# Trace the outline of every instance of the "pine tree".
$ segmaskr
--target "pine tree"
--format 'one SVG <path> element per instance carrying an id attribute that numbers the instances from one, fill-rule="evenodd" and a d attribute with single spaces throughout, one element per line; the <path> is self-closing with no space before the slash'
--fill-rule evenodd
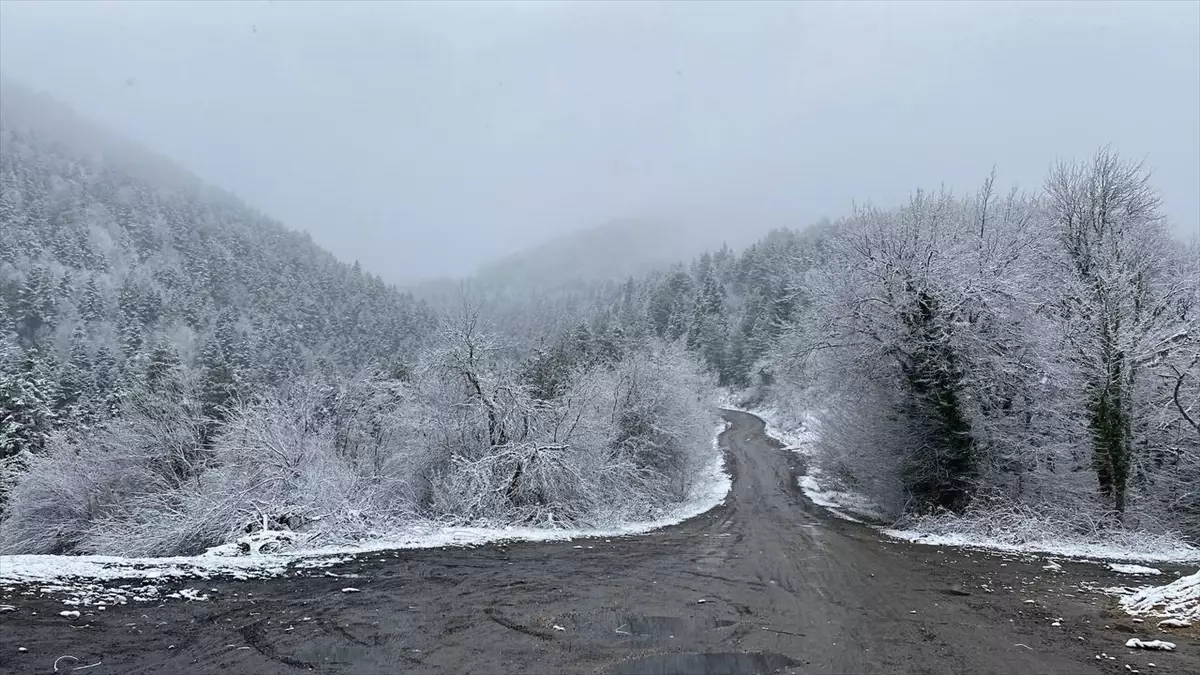
<path id="1" fill-rule="evenodd" d="M 556 399 L 564 393 L 570 380 L 572 364 L 566 347 L 561 342 L 549 349 L 537 349 L 524 363 L 522 369 L 522 378 L 534 398 L 544 401 Z"/>
<path id="2" fill-rule="evenodd" d="M 148 390 L 157 394 L 178 394 L 181 387 L 182 363 L 175 349 L 168 342 L 160 341 L 153 349 L 149 356 L 146 369 L 145 379 Z"/>
<path id="3" fill-rule="evenodd" d="M 81 317 L 86 321 L 92 322 L 101 320 L 106 314 L 106 309 L 104 299 L 100 291 L 95 277 L 90 277 L 85 284 L 80 300 L 78 310 Z"/>
<path id="4" fill-rule="evenodd" d="M 211 337 L 201 354 L 201 369 L 200 394 L 201 412 L 207 423 L 204 438 L 206 443 L 211 440 L 216 429 L 227 417 L 230 409 L 238 397 L 238 384 L 236 375 L 225 356 L 217 339 Z"/>
<path id="5" fill-rule="evenodd" d="M 119 412 L 122 399 L 122 392 L 119 386 L 121 379 L 121 372 L 116 358 L 106 347 L 100 346 L 93 357 L 93 366 L 91 384 L 91 388 L 94 398 L 94 413 L 98 419 L 105 419 L 115 416 Z"/>
<path id="6" fill-rule="evenodd" d="M 19 290 L 17 301 L 17 332 L 23 343 L 29 347 L 37 348 L 53 327 L 55 296 L 53 281 L 48 271 L 38 264 L 31 269 Z"/>
<path id="7" fill-rule="evenodd" d="M 595 349 L 593 337 L 588 327 L 585 323 L 580 323 L 574 330 L 570 338 L 570 347 L 569 349 L 571 358 L 574 362 L 582 364 L 589 364 L 593 362 Z"/>
<path id="8" fill-rule="evenodd" d="M 650 323 L 656 335 L 665 339 L 673 341 L 683 336 L 686 331 L 693 285 L 691 276 L 681 267 L 676 267 L 659 285 L 650 301 L 647 311 Z"/>
<path id="9" fill-rule="evenodd" d="M 136 320 L 126 315 L 122 315 L 120 326 L 120 330 L 121 350 L 126 360 L 131 361 L 141 354 L 144 344 L 143 330 Z"/>
<path id="10" fill-rule="evenodd" d="M 215 327 L 215 337 L 219 344 L 221 352 L 225 359 L 236 376 L 240 379 L 244 379 L 247 373 L 251 370 L 252 362 L 250 355 L 249 340 L 238 324 L 238 314 L 229 308 L 219 313 Z"/>
<path id="11" fill-rule="evenodd" d="M 13 312 L 7 299 L 4 294 L 0 291 L 0 341 L 11 339 L 15 341 L 17 337 Z"/>
<path id="12" fill-rule="evenodd" d="M 68 359 L 59 367 L 57 393 L 53 406 L 58 419 L 66 425 L 89 422 L 88 405 L 92 399 L 91 383 L 89 377 L 92 367 L 90 355 L 88 351 L 88 337 L 82 326 L 77 326 L 72 333 Z"/>
<path id="13" fill-rule="evenodd" d="M 710 272 L 703 280 L 701 291 L 697 298 L 693 308 L 693 314 L 687 337 L 688 348 L 699 352 L 710 368 L 724 379 L 728 372 L 725 364 L 727 335 L 728 331 L 725 315 L 725 306 L 726 292 L 720 281 Z"/>
<path id="14" fill-rule="evenodd" d="M 35 350 L 28 350 L 15 369 L 0 374 L 0 459 L 12 457 L 24 452 L 40 453 L 44 448 L 55 421 L 55 414 L 52 407 L 56 394 L 51 374 L 52 370 L 47 358 Z"/>

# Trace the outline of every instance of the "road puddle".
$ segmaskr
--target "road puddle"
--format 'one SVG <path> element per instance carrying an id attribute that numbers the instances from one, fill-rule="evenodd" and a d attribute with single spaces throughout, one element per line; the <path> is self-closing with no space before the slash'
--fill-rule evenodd
<path id="1" fill-rule="evenodd" d="M 721 653 L 681 653 L 659 654 L 623 662 L 605 671 L 609 675 L 749 675 L 753 674 L 766 675 L 796 664 L 795 660 L 781 654 L 769 652 L 753 652 L 747 653 L 725 652 Z"/>
<path id="2" fill-rule="evenodd" d="M 617 615 L 611 618 L 607 617 L 602 623 L 615 625 L 614 633 L 632 636 L 679 637 L 697 635 L 716 628 L 723 628 L 735 625 L 735 621 L 667 616 L 623 615 Z"/>

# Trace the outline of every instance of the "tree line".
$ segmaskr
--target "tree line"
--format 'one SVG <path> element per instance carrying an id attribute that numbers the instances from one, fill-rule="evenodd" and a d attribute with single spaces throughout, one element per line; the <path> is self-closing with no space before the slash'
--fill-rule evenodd
<path id="1" fill-rule="evenodd" d="M 1200 254 L 1172 237 L 1147 170 L 1104 149 L 1087 162 L 1057 165 L 1037 192 L 1002 191 L 991 177 L 970 196 L 920 192 L 897 208 L 862 207 L 846 218 L 801 230 L 777 230 L 738 253 L 724 247 L 691 261 L 622 280 L 480 285 L 420 300 L 348 265 L 222 193 L 160 182 L 5 119 L 0 128 L 0 448 L 0 548 L 11 551 L 193 553 L 264 522 L 317 537 L 358 538 L 417 523 L 477 523 L 575 526 L 650 517 L 685 499 L 705 457 L 715 386 L 811 420 L 819 433 L 817 462 L 829 480 L 873 498 L 893 518 L 951 515 L 1003 522 L 1051 520 L 1082 532 L 1125 527 L 1200 534 Z"/>
<path id="2" fill-rule="evenodd" d="M 1200 534 L 1200 254 L 1195 243 L 1174 239 L 1147 169 L 1104 148 L 1088 161 L 1055 165 L 1039 191 L 1003 191 L 991 176 L 971 195 L 919 192 L 898 208 L 862 207 L 846 218 L 800 231 L 776 231 L 736 256 L 724 249 L 679 267 L 615 285 L 595 310 L 594 323 L 620 326 L 623 335 L 645 335 L 683 343 L 723 385 L 742 392 L 745 400 L 811 414 L 820 430 L 820 460 L 829 479 L 874 498 L 894 517 L 945 513 L 993 518 L 1020 511 L 1089 531 L 1120 527 Z"/>

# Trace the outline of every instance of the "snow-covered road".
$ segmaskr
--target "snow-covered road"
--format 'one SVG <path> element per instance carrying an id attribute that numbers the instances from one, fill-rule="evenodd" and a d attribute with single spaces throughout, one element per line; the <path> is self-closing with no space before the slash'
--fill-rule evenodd
<path id="1" fill-rule="evenodd" d="M 1048 572 L 1043 559 L 882 541 L 869 527 L 831 517 L 805 497 L 796 480 L 803 460 L 764 436 L 762 420 L 746 413 L 727 412 L 730 427 L 721 438 L 735 482 L 726 503 L 678 525 L 645 536 L 424 550 L 379 551 L 358 556 L 317 573 L 258 580 L 211 579 L 202 583 L 209 600 L 120 605 L 64 618 L 61 599 L 8 593 L 0 601 L 16 608 L 0 615 L 0 672 L 49 672 L 55 658 L 71 654 L 78 665 L 99 664 L 87 673 L 327 672 L 332 673 L 810 673 L 1081 673 L 1148 672 L 1200 672 L 1200 642 L 1190 628 L 1168 634 L 1119 614 L 1114 601 L 1087 590 L 1115 584 L 1116 571 L 1067 561 Z M 1134 651 L 1123 646 L 1131 638 L 1168 639 L 1179 646 L 1172 652 Z M 1165 565 L 1161 582 L 1176 571 Z"/>

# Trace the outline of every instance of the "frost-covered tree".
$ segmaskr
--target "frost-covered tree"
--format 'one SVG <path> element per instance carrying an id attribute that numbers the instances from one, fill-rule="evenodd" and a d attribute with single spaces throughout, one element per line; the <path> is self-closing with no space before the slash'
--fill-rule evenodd
<path id="1" fill-rule="evenodd" d="M 1105 149 L 1086 164 L 1058 166 L 1046 183 L 1050 213 L 1066 258 L 1059 301 L 1070 348 L 1069 357 L 1081 369 L 1084 402 L 1092 440 L 1095 472 L 1101 489 L 1119 514 L 1126 510 L 1127 496 L 1137 454 L 1153 446 L 1152 431 L 1138 426 L 1149 413 L 1154 389 L 1162 386 L 1146 366 L 1184 349 L 1193 323 L 1175 311 L 1178 300 L 1195 298 L 1195 279 L 1177 278 L 1167 263 L 1174 253 L 1160 209 L 1160 199 L 1150 184 L 1150 174 L 1140 164 L 1127 162 Z"/>
<path id="2" fill-rule="evenodd" d="M 19 474 L 28 464 L 30 457 L 43 452 L 55 421 L 53 405 L 56 395 L 51 366 L 37 350 L 28 351 L 18 359 L 4 343 L 0 341 L 0 366 L 0 429 L 0 506 Z"/>

